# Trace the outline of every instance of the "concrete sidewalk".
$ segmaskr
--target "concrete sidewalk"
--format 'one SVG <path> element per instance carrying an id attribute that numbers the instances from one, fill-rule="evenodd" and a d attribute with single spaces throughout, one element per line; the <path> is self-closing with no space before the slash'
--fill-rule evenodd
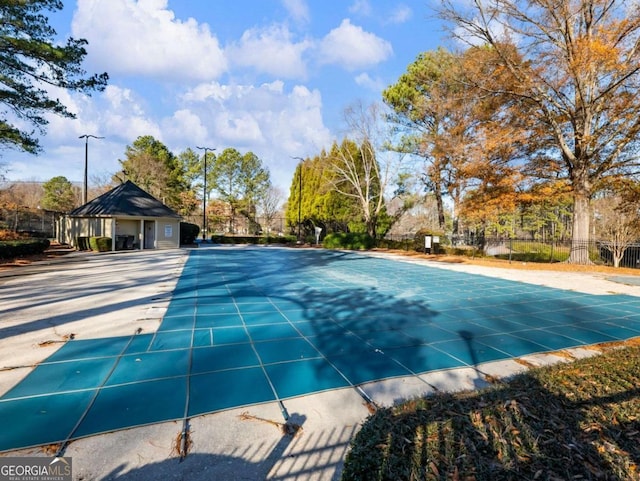
<path id="1" fill-rule="evenodd" d="M 338 480 L 350 441 L 369 414 L 368 406 L 358 390 L 349 388 L 286 400 L 291 425 L 301 426 L 294 436 L 283 432 L 283 418 L 278 403 L 270 403 L 201 416 L 190 420 L 190 454 L 180 463 L 175 446 L 183 426 L 178 421 L 134 428 L 73 441 L 64 454 L 73 457 L 74 479 L 86 481 L 111 479 L 138 480 L 156 479 L 221 480 L 296 479 Z M 154 332 L 159 325 L 188 255 L 187 250 L 141 251 L 101 254 L 80 253 L 52 262 L 0 272 L 0 394 L 4 393 L 26 376 L 34 366 L 56 351 L 68 338 L 85 339 L 130 335 L 137 331 Z M 401 399 L 438 390 L 471 389 L 486 386 L 485 375 L 506 376 L 525 369 L 522 363 L 510 360 L 461 369 L 371 383 L 362 387 L 377 405 L 389 405 Z M 409 260 L 438 267 L 602 295 L 617 293 L 640 296 L 640 287 L 612 281 L 600 274 L 568 273 L 485 268 L 465 265 L 449 265 L 419 260 Z M 526 357 L 530 364 L 539 365 L 562 361 L 563 357 L 547 354 Z M 52 455 L 39 447 L 3 455 Z M 575 356 L 595 355 L 598 351 L 583 348 L 570 351 Z"/>

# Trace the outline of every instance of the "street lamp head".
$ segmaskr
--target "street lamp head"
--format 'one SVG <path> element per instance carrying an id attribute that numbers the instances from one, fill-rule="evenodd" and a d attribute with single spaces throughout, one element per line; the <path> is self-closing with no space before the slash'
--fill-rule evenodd
<path id="1" fill-rule="evenodd" d="M 84 135 L 79 136 L 79 138 L 84 138 L 88 140 L 88 138 L 103 139 L 106 137 L 92 135 L 88 134 L 84 134 Z"/>
<path id="2" fill-rule="evenodd" d="M 83 203 L 86 204 L 88 200 L 88 142 L 89 138 L 101 139 L 105 138 L 89 134 L 86 134 L 79 136 L 80 139 L 85 138 L 85 156 L 84 171 L 83 194 Z"/>

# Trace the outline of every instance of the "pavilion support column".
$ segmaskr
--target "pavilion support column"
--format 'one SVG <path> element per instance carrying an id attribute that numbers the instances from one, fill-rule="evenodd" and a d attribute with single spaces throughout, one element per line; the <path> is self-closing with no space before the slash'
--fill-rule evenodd
<path id="1" fill-rule="evenodd" d="M 139 230 L 139 243 L 138 241 L 139 246 L 139 250 L 143 250 L 144 248 L 144 240 L 145 242 L 144 235 L 144 219 L 140 219 Z"/>
<path id="2" fill-rule="evenodd" d="M 111 217 L 111 240 L 112 246 L 111 250 L 116 252 L 116 246 L 117 226 L 117 222 L 115 217 Z"/>

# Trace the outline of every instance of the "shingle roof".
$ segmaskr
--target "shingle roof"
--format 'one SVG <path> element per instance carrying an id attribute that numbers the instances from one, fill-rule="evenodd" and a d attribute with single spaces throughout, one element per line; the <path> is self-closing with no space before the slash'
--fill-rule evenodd
<path id="1" fill-rule="evenodd" d="M 130 181 L 126 182 L 107 192 L 70 212 L 69 216 L 85 217 L 124 216 L 147 217 L 166 217 L 181 218 L 178 214 Z"/>

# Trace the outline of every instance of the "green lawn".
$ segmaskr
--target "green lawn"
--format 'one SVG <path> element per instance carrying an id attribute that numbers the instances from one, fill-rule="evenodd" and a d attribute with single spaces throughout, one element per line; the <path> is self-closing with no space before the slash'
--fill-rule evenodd
<path id="1" fill-rule="evenodd" d="M 629 342 L 625 347 L 606 348 L 601 356 L 534 369 L 484 390 L 454 394 L 441 394 L 409 401 L 396 407 L 381 409 L 369 417 L 354 440 L 344 468 L 342 480 L 458 480 L 462 481 L 535 480 L 640 480 L 640 342 Z"/>

